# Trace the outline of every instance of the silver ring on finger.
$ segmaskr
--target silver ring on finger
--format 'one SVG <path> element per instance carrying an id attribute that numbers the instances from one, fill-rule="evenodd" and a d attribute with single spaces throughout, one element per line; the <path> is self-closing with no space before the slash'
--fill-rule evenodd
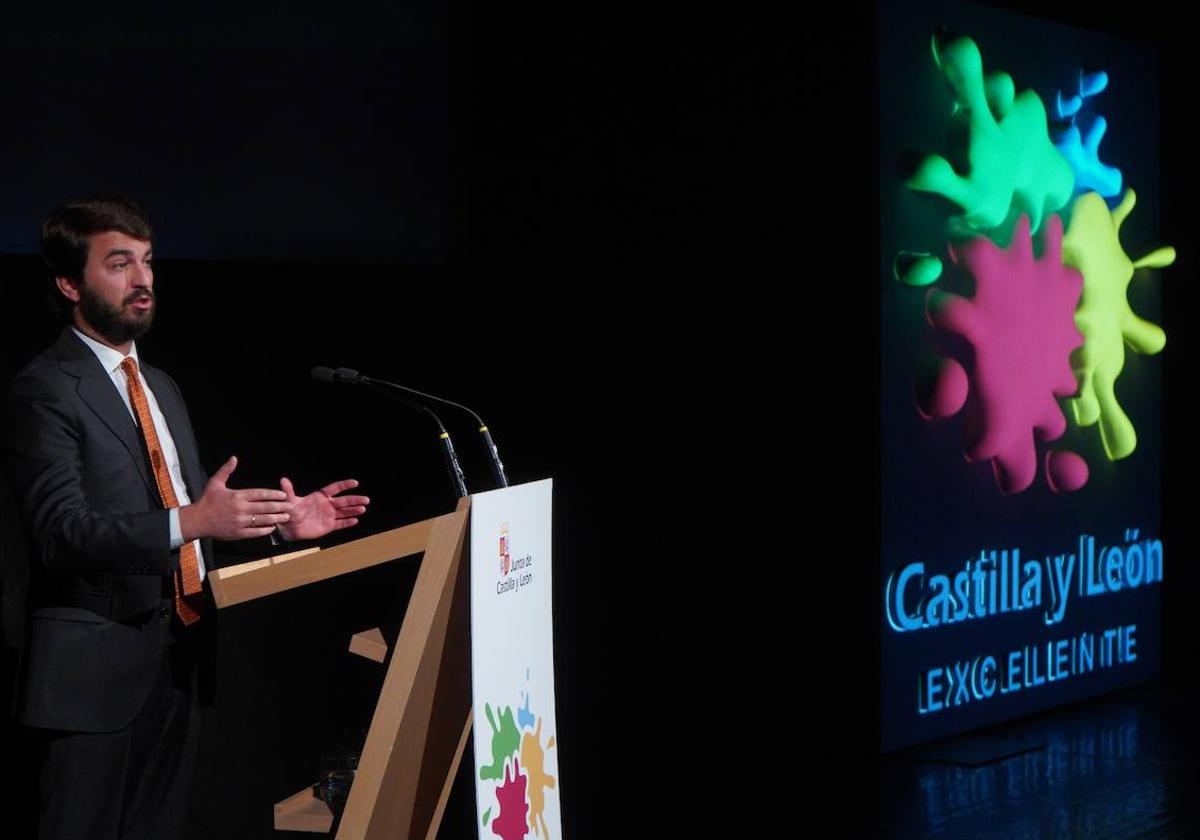
<path id="1" fill-rule="evenodd" d="M 256 515 L 252 514 L 250 522 L 251 528 L 255 527 L 256 519 Z"/>

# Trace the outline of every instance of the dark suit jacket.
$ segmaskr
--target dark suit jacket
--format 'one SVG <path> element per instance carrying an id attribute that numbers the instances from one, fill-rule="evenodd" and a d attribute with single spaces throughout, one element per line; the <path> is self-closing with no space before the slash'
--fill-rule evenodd
<path id="1" fill-rule="evenodd" d="M 0 419 L 0 458 L 18 505 L 31 560 L 28 599 L 29 619 L 22 654 L 15 712 L 26 725 L 81 732 L 113 731 L 129 724 L 148 696 L 169 639 L 170 610 L 162 608 L 173 592 L 171 575 L 179 563 L 178 551 L 170 550 L 169 514 L 162 504 L 141 435 L 113 383 L 92 351 L 68 329 L 51 348 L 33 360 L 10 384 Z M 200 463 L 194 434 L 179 387 L 164 372 L 142 363 L 142 374 L 156 397 L 179 453 L 183 476 L 192 500 L 199 499 L 207 479 Z M 214 568 L 212 545 L 202 545 L 207 568 Z"/>

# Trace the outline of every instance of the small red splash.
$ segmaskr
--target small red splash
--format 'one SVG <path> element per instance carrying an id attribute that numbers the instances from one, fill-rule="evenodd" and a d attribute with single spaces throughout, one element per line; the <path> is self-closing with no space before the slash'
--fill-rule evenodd
<path id="1" fill-rule="evenodd" d="M 500 807 L 500 812 L 491 824 L 492 832 L 505 840 L 523 840 L 528 831 L 527 820 L 528 805 L 526 799 L 527 777 L 521 774 L 519 760 L 514 758 L 511 769 L 506 764 L 503 784 L 496 788 L 496 794 Z"/>

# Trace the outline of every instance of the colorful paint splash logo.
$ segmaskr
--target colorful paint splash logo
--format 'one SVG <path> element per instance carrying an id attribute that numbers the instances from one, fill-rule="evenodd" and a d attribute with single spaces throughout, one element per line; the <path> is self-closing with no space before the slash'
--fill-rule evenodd
<path id="1" fill-rule="evenodd" d="M 502 576 L 507 576 L 511 570 L 512 566 L 510 547 L 509 528 L 506 522 L 501 527 L 499 544 L 500 566 Z"/>
<path id="2" fill-rule="evenodd" d="M 534 713 L 530 706 L 530 694 L 525 693 L 523 706 L 516 709 L 485 704 L 485 714 L 491 735 L 490 752 L 493 761 L 479 770 L 479 779 L 484 782 L 493 782 L 495 803 L 482 814 L 482 825 L 503 840 L 520 840 L 532 836 L 552 840 L 545 819 L 547 796 L 554 795 L 558 780 L 546 771 L 546 753 L 556 745 L 553 733 L 543 745 L 543 717 Z M 477 729 L 476 737 L 483 737 L 484 733 Z"/>
<path id="3" fill-rule="evenodd" d="M 1136 269 L 1165 267 L 1175 260 L 1174 248 L 1163 247 L 1134 262 L 1119 241 L 1120 226 L 1134 206 L 1134 191 L 1126 187 L 1118 206 L 1111 212 L 1105 200 L 1121 194 L 1124 173 L 1099 159 L 1099 145 L 1109 126 L 1101 115 L 1079 120 L 1083 104 L 1109 87 L 1106 72 L 1078 73 L 1077 94 L 1056 97 L 1055 111 L 1061 126 L 1053 143 L 1043 101 L 1031 90 L 1017 94 L 1012 77 L 1001 70 L 985 74 L 981 51 L 971 38 L 940 31 L 933 39 L 933 57 L 953 96 L 946 155 L 901 151 L 901 175 L 909 190 L 936 195 L 958 211 L 945 224 L 950 273 L 938 255 L 900 252 L 894 266 L 895 277 L 910 286 L 927 287 L 941 280 L 958 281 L 973 293 L 931 287 L 926 296 L 925 317 L 961 354 L 928 356 L 918 363 L 915 392 L 918 411 L 927 421 L 953 416 L 967 406 L 963 451 L 969 462 L 988 461 L 1001 491 L 1015 494 L 1033 485 L 1040 464 L 1052 492 L 1078 490 L 1089 480 L 1089 466 L 1079 453 L 1048 446 L 1066 433 L 1069 415 L 1079 428 L 1098 426 L 1104 456 L 1113 461 L 1132 455 L 1136 447 L 1135 428 L 1115 396 L 1114 386 L 1124 367 L 1126 348 L 1146 356 L 1161 352 L 1166 339 L 1162 329 L 1133 313 L 1127 294 Z"/>

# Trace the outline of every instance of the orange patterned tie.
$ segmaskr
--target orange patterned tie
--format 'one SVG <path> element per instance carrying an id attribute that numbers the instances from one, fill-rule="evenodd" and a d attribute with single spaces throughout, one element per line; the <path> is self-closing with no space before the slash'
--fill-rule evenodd
<path id="1" fill-rule="evenodd" d="M 162 502 L 167 509 L 179 507 L 178 501 L 153 421 L 148 401 L 137 372 L 137 361 L 127 355 L 120 364 L 127 378 L 129 396 L 137 418 L 151 463 Z M 184 624 L 190 625 L 200 618 L 200 614 L 183 596 L 197 596 L 201 591 L 201 585 L 197 555 L 193 542 L 186 542 L 180 549 L 180 566 L 174 576 L 175 601 L 176 611 Z"/>

